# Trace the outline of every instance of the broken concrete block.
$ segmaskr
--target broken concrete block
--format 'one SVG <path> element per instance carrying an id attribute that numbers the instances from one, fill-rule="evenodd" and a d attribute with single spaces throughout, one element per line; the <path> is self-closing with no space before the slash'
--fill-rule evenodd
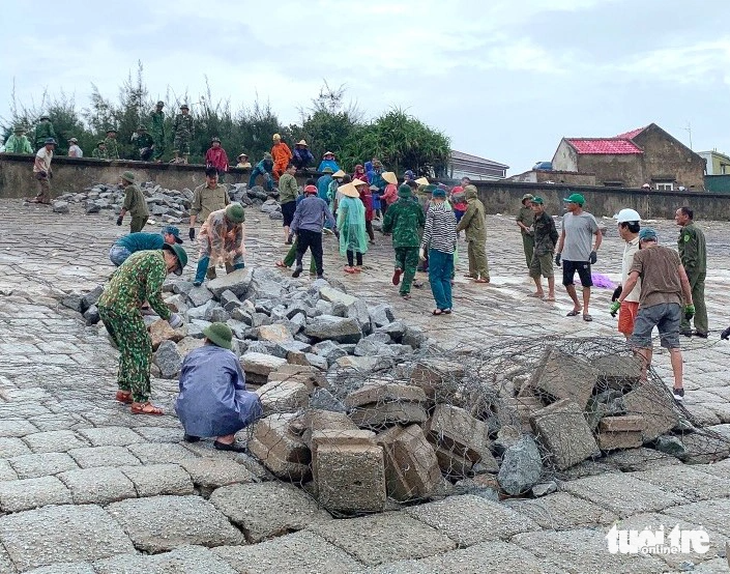
<path id="1" fill-rule="evenodd" d="M 552 455 L 553 461 L 557 469 L 564 470 L 594 455 L 599 455 L 600 451 L 589 426 L 586 421 L 582 410 L 575 402 L 565 399 L 542 409 L 534 414 L 531 419 L 532 427 L 538 439 Z"/>
<path id="2" fill-rule="evenodd" d="M 447 449 L 441 446 L 436 445 L 435 450 L 440 469 L 447 478 L 454 479 L 461 479 L 473 475 L 472 469 L 474 465 L 474 462 L 458 454 L 452 450 Z"/>
<path id="3" fill-rule="evenodd" d="M 453 381 L 457 382 L 464 378 L 464 366 L 459 363 L 434 359 L 426 359 L 418 363 L 414 368 L 411 374 L 410 384 L 423 388 L 429 398 L 435 398 L 437 389 L 441 389 L 447 381 L 449 382 Z"/>
<path id="4" fill-rule="evenodd" d="M 587 362 L 553 348 L 548 348 L 545 352 L 530 381 L 522 387 L 518 396 L 533 394 L 550 402 L 566 399 L 573 401 L 582 409 L 584 409 L 593 392 L 597 379 L 597 371 Z"/>
<path id="5" fill-rule="evenodd" d="M 407 427 L 394 426 L 376 437 L 377 443 L 383 447 L 385 456 L 386 488 L 388 496 L 400 501 L 427 497 L 432 494 L 441 483 L 442 479 L 441 470 L 434 450 L 420 427 L 414 424 Z"/>
<path id="6" fill-rule="evenodd" d="M 296 381 L 286 380 L 284 381 L 275 381 L 267 383 L 255 391 L 259 396 L 263 410 L 263 416 L 267 416 L 275 413 L 293 413 L 308 405 L 309 397 L 308 389 L 306 385 Z"/>
<path id="7" fill-rule="evenodd" d="M 642 430 L 636 431 L 603 431 L 597 434 L 597 441 L 601 450 L 606 451 L 621 449 L 629 449 L 642 447 L 643 439 Z"/>
<path id="8" fill-rule="evenodd" d="M 424 428 L 431 442 L 468 459 L 474 463 L 486 460 L 489 465 L 494 459 L 490 450 L 490 442 L 488 436 L 488 427 L 486 423 L 473 417 L 463 409 L 449 405 L 440 404 L 436 406 L 432 416 L 428 421 Z M 498 470 L 494 461 L 494 473 Z"/>
<path id="9" fill-rule="evenodd" d="M 247 352 L 241 357 L 240 362 L 243 369 L 247 376 L 250 374 L 257 375 L 261 377 L 268 378 L 269 374 L 287 364 L 286 360 L 275 356 L 256 352 Z"/>
<path id="10" fill-rule="evenodd" d="M 378 428 L 395 424 L 401 424 L 405 425 L 413 423 L 422 423 L 426 421 L 428 417 L 426 410 L 418 404 L 407 402 L 395 402 L 356 408 L 349 414 L 352 420 L 358 427 L 373 428 Z"/>
<path id="11" fill-rule="evenodd" d="M 350 393 L 344 400 L 345 405 L 349 408 L 357 407 L 370 404 L 377 404 L 391 402 L 404 402 L 425 403 L 427 399 L 425 392 L 421 387 L 410 385 L 391 383 L 367 383 L 360 388 Z"/>
<path id="12" fill-rule="evenodd" d="M 591 365 L 597 372 L 597 383 L 600 389 L 615 389 L 621 391 L 627 391 L 639 383 L 642 373 L 642 368 L 641 361 L 638 357 L 628 356 L 608 355 L 606 356 L 591 358 Z"/>
<path id="13" fill-rule="evenodd" d="M 341 303 L 347 306 L 353 305 L 357 302 L 357 298 L 351 295 L 349 295 L 340 290 L 327 286 L 320 287 L 319 293 L 320 297 L 324 300 L 331 303 Z"/>
<path id="14" fill-rule="evenodd" d="M 319 387 L 325 388 L 329 386 L 323 373 L 318 369 L 310 365 L 299 365 L 290 363 L 283 365 L 275 370 L 270 372 L 268 376 L 268 382 L 283 381 L 291 380 L 304 383 L 310 391 Z"/>
<path id="15" fill-rule="evenodd" d="M 672 429 L 679 420 L 678 414 L 675 410 L 674 401 L 667 389 L 645 382 L 638 385 L 631 391 L 624 395 L 623 401 L 627 414 L 633 414 L 643 416 L 646 426 L 643 432 L 644 442 L 649 442 Z"/>
<path id="16" fill-rule="evenodd" d="M 151 337 L 153 350 L 155 350 L 159 347 L 160 343 L 166 340 L 170 340 L 176 343 L 180 341 L 185 337 L 187 332 L 184 325 L 177 329 L 173 329 L 167 320 L 158 319 L 149 327 L 150 339 Z"/>
<path id="17" fill-rule="evenodd" d="M 383 512 L 386 501 L 386 492 L 383 448 L 374 442 L 374 434 L 366 431 L 319 431 L 312 434 L 313 452 L 313 472 L 318 500 L 323 507 L 334 513 Z"/>
<path id="18" fill-rule="evenodd" d="M 344 356 L 335 361 L 335 365 L 341 369 L 351 369 L 363 372 L 369 372 L 384 361 L 382 357 L 366 357 Z"/>
<path id="19" fill-rule="evenodd" d="M 283 415 L 275 414 L 260 420 L 255 425 L 253 435 L 248 444 L 249 451 L 254 455 L 277 477 L 293 481 L 302 481 L 307 479 L 310 473 L 309 464 L 311 460 L 311 454 L 309 449 L 302 439 L 290 430 L 291 415 Z"/>
<path id="20" fill-rule="evenodd" d="M 615 432 L 628 431 L 642 431 L 647 427 L 643 417 L 640 415 L 624 415 L 622 416 L 608 416 L 601 419 L 600 426 L 601 431 Z"/>
<path id="21" fill-rule="evenodd" d="M 320 431 L 331 430 L 335 431 L 358 430 L 358 428 L 345 413 L 318 409 L 314 409 L 306 412 L 304 416 L 304 424 L 306 429 L 303 434 L 303 439 L 311 448 L 312 444 L 312 433 Z"/>

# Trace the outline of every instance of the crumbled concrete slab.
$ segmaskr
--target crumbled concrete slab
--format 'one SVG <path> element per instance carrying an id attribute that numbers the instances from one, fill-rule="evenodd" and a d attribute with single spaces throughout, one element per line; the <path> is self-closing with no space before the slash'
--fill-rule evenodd
<path id="1" fill-rule="evenodd" d="M 96 574 L 219 574 L 237 574 L 237 572 L 222 559 L 205 547 L 195 546 L 183 546 L 170 552 L 155 555 L 125 554 L 98 561 L 94 563 Z"/>

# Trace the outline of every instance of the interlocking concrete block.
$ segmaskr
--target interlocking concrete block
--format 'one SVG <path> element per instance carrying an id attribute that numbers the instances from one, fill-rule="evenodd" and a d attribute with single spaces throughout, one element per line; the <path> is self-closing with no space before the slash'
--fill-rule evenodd
<path id="1" fill-rule="evenodd" d="M 441 471 L 435 452 L 419 425 L 411 425 L 405 428 L 396 425 L 377 436 L 377 443 L 383 447 L 385 456 L 386 488 L 388 495 L 396 500 L 403 501 L 415 498 L 424 498 L 430 495 L 442 481 Z"/>
<path id="2" fill-rule="evenodd" d="M 31 569 L 66 562 L 90 562 L 118 554 L 134 552 L 134 548 L 130 540 L 118 523 L 114 520 L 100 507 L 93 505 L 82 505 L 78 506 L 54 506 L 6 516 L 0 518 L 0 542 L 6 549 L 8 554 L 19 570 L 24 572 Z"/>
<path id="3" fill-rule="evenodd" d="M 255 391 L 260 398 L 263 409 L 263 416 L 266 416 L 277 413 L 293 413 L 307 406 L 309 399 L 309 392 L 307 387 L 304 383 L 288 380 L 283 381 L 269 382 L 264 385 Z"/>
<path id="4" fill-rule="evenodd" d="M 0 459 L 0 481 L 13 481 L 18 479 L 19 477 L 16 472 L 11 465 L 9 461 L 4 459 Z M 26 478 L 31 478 L 30 476 Z"/>
<path id="5" fill-rule="evenodd" d="M 639 357 L 629 356 L 608 355 L 601 357 L 595 357 L 591 359 L 591 365 L 597 372 L 597 381 L 599 388 L 606 389 L 615 389 L 621 391 L 625 391 L 629 390 L 639 383 L 642 373 L 642 365 Z"/>
<path id="6" fill-rule="evenodd" d="M 341 431 L 359 429 L 345 413 L 317 409 L 307 410 L 304 416 L 303 422 L 305 429 L 302 436 L 306 444 L 312 447 L 312 434 L 317 431 L 330 430 Z"/>
<path id="7" fill-rule="evenodd" d="M 141 464 L 138 458 L 131 454 L 126 448 L 117 446 L 104 446 L 102 447 L 92 447 L 72 450 L 67 453 L 78 463 L 81 468 L 131 466 Z"/>
<path id="8" fill-rule="evenodd" d="M 211 503 L 244 531 L 248 542 L 257 543 L 263 540 L 306 528 L 311 525 L 330 520 L 331 516 L 319 507 L 318 502 L 299 488 L 278 482 L 265 482 L 261 483 L 240 484 L 222 487 L 214 491 L 210 498 Z"/>
<path id="9" fill-rule="evenodd" d="M 386 495 L 383 449 L 370 438 L 370 444 L 364 444 L 360 439 L 350 440 L 344 437 L 334 442 L 330 440 L 318 443 L 318 436 L 328 431 L 320 431 L 313 434 L 314 455 L 313 464 L 318 500 L 329 511 L 338 513 L 381 512 L 385 509 Z M 339 433 L 354 433 L 363 431 L 339 431 Z"/>
<path id="10" fill-rule="evenodd" d="M 135 498 L 137 493 L 132 482 L 118 468 L 88 468 L 61 473 L 58 477 L 70 490 L 75 504 L 97 504 L 101 505 L 129 498 Z"/>
<path id="11" fill-rule="evenodd" d="M 349 408 L 359 407 L 370 404 L 378 404 L 390 402 L 411 402 L 423 404 L 427 402 L 427 397 L 423 388 L 417 386 L 393 383 L 367 383 L 359 389 L 350 393 L 344 400 L 345 405 Z"/>
<path id="12" fill-rule="evenodd" d="M 565 492 L 556 492 L 537 499 L 513 499 L 506 504 L 519 513 L 533 520 L 543 528 L 551 530 L 565 530 L 583 526 L 609 525 L 618 520 L 618 515 L 591 502 Z"/>
<path id="13" fill-rule="evenodd" d="M 140 442 L 140 437 L 137 433 L 130 429 L 125 427 L 115 427 L 110 427 L 84 428 L 78 430 L 77 433 L 85 438 L 93 447 L 110 446 L 126 446 Z"/>
<path id="14" fill-rule="evenodd" d="M 465 372 L 463 364 L 457 362 L 435 359 L 425 359 L 417 364 L 412 371 L 409 384 L 421 387 L 431 399 L 439 397 L 443 394 L 443 388 L 448 386 L 449 382 L 462 380 Z"/>
<path id="15" fill-rule="evenodd" d="M 0 482 L 0 512 L 17 512 L 55 504 L 69 504 L 73 502 L 70 491 L 59 479 L 53 476 L 44 476 L 46 477 L 6 482 Z"/>
<path id="16" fill-rule="evenodd" d="M 210 574 L 236 574 L 236 571 L 221 558 L 217 556 L 209 549 L 198 546 L 185 546 L 169 552 L 153 555 L 129 554 L 120 555 L 95 562 L 94 567 L 94 574 L 195 574 L 199 573 Z"/>
<path id="17" fill-rule="evenodd" d="M 590 457 L 601 454 L 581 408 L 574 402 L 566 399 L 557 402 L 535 413 L 531 419 L 534 432 L 538 439 L 552 455 L 552 461 L 559 470 L 564 470 Z"/>
<path id="18" fill-rule="evenodd" d="M 581 409 L 585 407 L 592 394 L 597 381 L 598 373 L 588 362 L 553 348 L 548 348 L 541 359 L 529 382 L 521 388 L 519 395 L 526 394 L 534 394 L 548 399 L 552 402 L 565 399 L 573 400 Z"/>
<path id="19" fill-rule="evenodd" d="M 190 476 L 195 486 L 204 489 L 213 489 L 233 484 L 254 482 L 255 478 L 243 465 L 232 460 L 200 459 L 188 459 L 181 461 L 180 465 Z"/>
<path id="20" fill-rule="evenodd" d="M 98 574 L 91 564 L 87 563 L 61 563 L 43 567 L 27 572 L 27 574 Z"/>
<path id="21" fill-rule="evenodd" d="M 317 368 L 308 364 L 291 364 L 291 360 L 288 364 L 282 366 L 268 375 L 268 382 L 283 381 L 294 381 L 304 383 L 310 391 L 318 387 L 325 388 L 329 386 L 324 374 Z"/>
<path id="22" fill-rule="evenodd" d="M 0 420 L 0 438 L 18 438 L 30 434 L 35 433 L 40 431 L 33 424 L 26 420 L 22 419 L 8 419 L 4 420 Z"/>
<path id="23" fill-rule="evenodd" d="M 622 449 L 627 449 L 640 448 L 643 443 L 643 436 L 641 431 L 602 431 L 597 434 L 597 442 L 601 451 L 608 451 Z"/>
<path id="24" fill-rule="evenodd" d="M 56 430 L 28 435 L 23 439 L 34 453 L 59 452 L 67 452 L 74 449 L 88 447 L 88 443 L 78 437 L 73 431 L 67 430 Z"/>
<path id="25" fill-rule="evenodd" d="M 646 426 L 644 419 L 641 415 L 624 415 L 622 416 L 609 416 L 602 418 L 599 425 L 601 431 L 617 432 L 626 431 L 636 431 L 641 432 L 645 430 Z"/>
<path id="26" fill-rule="evenodd" d="M 149 498 L 132 499 L 110 504 L 106 509 L 111 516 L 116 519 L 128 534 L 137 549 L 144 552 L 155 553 L 173 550 L 177 547 L 190 544 L 211 547 L 223 545 L 234 545 L 244 543 L 243 535 L 209 502 L 198 496 L 157 496 Z"/>
<path id="27" fill-rule="evenodd" d="M 254 433 L 248 444 L 249 451 L 254 455 L 273 473 L 280 478 L 296 481 L 306 480 L 310 473 L 309 464 L 311 460 L 311 454 L 307 444 L 290 430 L 291 416 L 281 415 L 272 415 L 257 422 L 254 428 Z"/>
<path id="28" fill-rule="evenodd" d="M 0 456 L 7 458 L 29 454 L 32 452 L 25 443 L 20 438 L 12 437 L 8 437 L 6 438 L 0 438 Z"/>
<path id="29" fill-rule="evenodd" d="M 395 424 L 407 425 L 413 423 L 422 423 L 427 420 L 428 415 L 424 407 L 417 403 L 403 402 L 393 402 L 354 408 L 351 412 L 350 416 L 353 422 L 360 427 L 367 428 L 379 428 Z"/>
<path id="30" fill-rule="evenodd" d="M 194 488 L 190 475 L 177 464 L 152 464 L 141 466 L 123 467 L 119 469 L 132 482 L 139 497 L 146 497 L 164 495 L 184 495 L 193 494 Z M 203 459 L 192 458 L 180 460 L 182 462 L 195 462 Z"/>
<path id="31" fill-rule="evenodd" d="M 654 440 L 660 435 L 664 434 L 673 428 L 679 420 L 679 415 L 674 405 L 674 401 L 667 389 L 654 386 L 650 383 L 646 382 L 636 386 L 633 390 L 624 395 L 623 402 L 628 415 L 639 415 L 643 417 L 646 427 L 643 431 L 644 442 L 649 442 Z"/>
<path id="32" fill-rule="evenodd" d="M 42 454 L 31 454 L 10 458 L 9 463 L 15 471 L 20 479 L 39 478 L 45 476 L 54 475 L 64 471 L 75 470 L 79 468 L 77 464 L 71 456 L 66 453 L 46 453 Z"/>
<path id="33" fill-rule="evenodd" d="M 197 458 L 197 456 L 189 450 L 179 444 L 161 443 L 141 443 L 128 446 L 130 452 L 145 464 L 175 464 L 186 458 Z"/>
<path id="34" fill-rule="evenodd" d="M 430 441 L 440 447 L 457 455 L 468 459 L 475 463 L 480 462 L 497 472 L 496 463 L 490 449 L 490 441 L 488 437 L 488 427 L 486 423 L 472 416 L 461 408 L 449 405 L 438 404 L 424 428 Z"/>

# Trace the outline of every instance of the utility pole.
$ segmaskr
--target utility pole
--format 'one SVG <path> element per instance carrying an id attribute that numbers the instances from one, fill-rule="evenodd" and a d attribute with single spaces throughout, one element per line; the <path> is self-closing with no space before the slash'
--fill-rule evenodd
<path id="1" fill-rule="evenodd" d="M 692 132 L 691 123 L 687 121 L 687 125 L 684 129 L 688 132 L 689 138 L 689 146 L 692 151 L 693 149 L 692 136 Z"/>

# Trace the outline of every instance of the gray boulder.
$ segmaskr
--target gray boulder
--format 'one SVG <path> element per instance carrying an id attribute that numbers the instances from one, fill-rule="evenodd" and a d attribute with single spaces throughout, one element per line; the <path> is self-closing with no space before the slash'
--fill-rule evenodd
<path id="1" fill-rule="evenodd" d="M 204 286 L 198 287 L 193 287 L 188 291 L 187 295 L 190 302 L 193 307 L 199 307 L 205 304 L 213 298 L 212 292 Z"/>
<path id="2" fill-rule="evenodd" d="M 87 325 L 93 325 L 99 322 L 100 320 L 98 309 L 96 305 L 92 305 L 82 314 L 85 320 Z"/>
<path id="3" fill-rule="evenodd" d="M 351 318 L 339 317 L 328 315 L 322 315 L 313 319 L 304 327 L 304 334 L 315 339 L 323 340 L 327 339 L 341 343 L 357 343 L 362 337 L 362 332 L 356 320 Z"/>
<path id="4" fill-rule="evenodd" d="M 538 482 L 542 473 L 542 459 L 537 446 L 532 438 L 526 436 L 505 451 L 497 477 L 498 482 L 503 490 L 509 494 L 516 495 L 526 492 Z"/>
<path id="5" fill-rule="evenodd" d="M 353 354 L 357 356 L 372 356 L 387 353 L 387 350 L 383 348 L 392 342 L 389 334 L 378 332 L 360 339 L 354 348 Z"/>
<path id="6" fill-rule="evenodd" d="M 244 268 L 232 272 L 212 280 L 207 283 L 207 287 L 215 298 L 219 300 L 224 292 L 229 291 L 233 293 L 239 299 L 245 298 L 250 284 L 252 274 L 250 268 Z"/>
<path id="7" fill-rule="evenodd" d="M 371 320 L 375 327 L 383 327 L 391 323 L 395 318 L 392 308 L 389 304 L 381 304 L 369 309 Z"/>
<path id="8" fill-rule="evenodd" d="M 52 204 L 52 211 L 55 213 L 65 214 L 69 213 L 69 203 L 65 201 L 54 201 Z"/>
<path id="9" fill-rule="evenodd" d="M 159 368 L 162 377 L 170 379 L 175 378 L 180 372 L 182 364 L 183 358 L 178 348 L 177 344 L 169 340 L 162 342 L 154 354 L 153 359 L 154 364 Z"/>

